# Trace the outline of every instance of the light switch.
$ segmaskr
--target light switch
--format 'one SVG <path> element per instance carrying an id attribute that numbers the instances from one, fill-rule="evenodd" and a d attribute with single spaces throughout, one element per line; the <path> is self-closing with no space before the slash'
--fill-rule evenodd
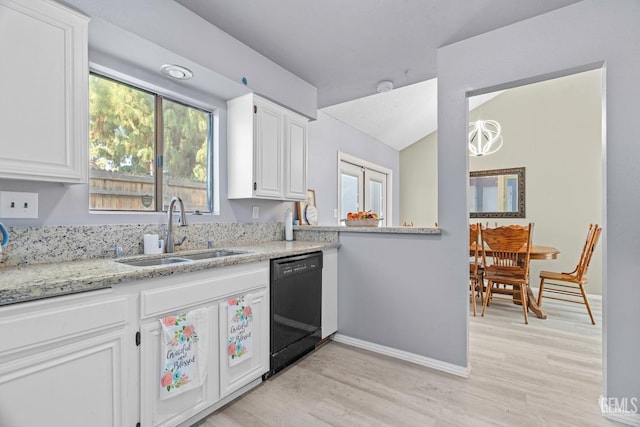
<path id="1" fill-rule="evenodd" d="M 38 219 L 38 193 L 16 192 L 0 191 L 0 218 L 4 219 L 11 218 L 29 218 Z"/>

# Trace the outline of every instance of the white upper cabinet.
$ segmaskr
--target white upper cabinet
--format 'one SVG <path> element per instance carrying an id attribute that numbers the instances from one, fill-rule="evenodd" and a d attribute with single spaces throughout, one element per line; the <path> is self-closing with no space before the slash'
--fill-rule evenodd
<path id="1" fill-rule="evenodd" d="M 228 128 L 227 132 L 228 168 L 228 199 L 254 198 L 284 200 L 302 200 L 306 199 L 307 177 L 307 133 L 308 119 L 254 94 L 248 94 L 241 97 L 228 101 Z"/>
<path id="2" fill-rule="evenodd" d="M 88 49 L 87 32 L 88 18 L 57 3 L 46 0 L 0 0 L 0 56 L 4 64 L 0 68 L 0 111 L 0 178 L 20 179 L 69 183 L 83 183 L 87 181 L 88 159 L 87 155 L 88 139 Z"/>
<path id="3" fill-rule="evenodd" d="M 255 142 L 254 146 L 255 154 L 255 173 L 256 181 L 255 196 L 267 198 L 282 198 L 283 188 L 283 130 L 282 126 L 283 116 L 281 109 L 259 100 L 255 100 L 256 110 L 254 119 L 255 129 Z"/>
<path id="4" fill-rule="evenodd" d="M 285 127 L 284 138 L 284 149 L 285 161 L 284 172 L 285 176 L 284 183 L 285 198 L 292 200 L 305 200 L 307 193 L 307 168 L 308 156 L 307 149 L 308 145 L 307 140 L 307 119 L 292 115 L 287 115 L 284 120 Z"/>

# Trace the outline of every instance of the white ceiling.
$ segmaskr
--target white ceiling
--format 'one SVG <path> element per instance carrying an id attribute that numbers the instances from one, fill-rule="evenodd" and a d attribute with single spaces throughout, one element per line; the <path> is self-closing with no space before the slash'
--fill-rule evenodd
<path id="1" fill-rule="evenodd" d="M 403 149 L 437 129 L 437 112 L 436 54 L 439 47 L 573 3 L 579 0 L 314 0 L 174 0 L 258 52 L 317 87 L 319 108 L 335 118 L 398 150 Z M 239 84 L 226 84 L 221 77 L 199 65 L 178 56 L 101 18 L 107 6 L 126 13 L 129 0 L 106 4 L 97 0 L 61 0 L 82 10 L 87 9 L 92 18 L 89 37 L 91 59 L 108 64 L 109 57 L 115 57 L 130 68 L 122 71 L 134 75 L 151 64 L 178 63 L 192 69 L 200 77 L 181 84 L 196 92 L 214 93 L 226 100 L 239 95 L 247 89 Z M 391 80 L 396 88 L 391 92 L 376 94 L 376 86 L 380 80 Z"/>
<path id="2" fill-rule="evenodd" d="M 437 99 L 436 58 L 437 48 L 574 3 L 579 0 L 332 0 L 312 1 L 290 0 L 174 0 L 219 28 L 313 85 L 318 89 L 318 107 L 331 116 L 398 150 L 409 146 L 437 129 Z M 381 80 L 391 80 L 396 89 L 379 95 L 375 89 Z M 470 108 L 490 99 L 476 97 Z"/>
<path id="3" fill-rule="evenodd" d="M 437 130 L 437 79 L 433 79 L 387 92 L 377 94 L 324 108 L 322 111 L 342 122 L 347 124 L 398 150 L 403 149 Z M 470 111 L 503 92 L 494 92 L 488 94 L 471 97 L 469 101 Z"/>
<path id="4" fill-rule="evenodd" d="M 377 83 L 382 80 L 391 80 L 397 88 L 436 78 L 436 53 L 438 48 L 477 35 L 574 3 L 579 0 L 323 0 L 319 1 L 303 0 L 175 0 L 222 30 L 318 88 L 318 108 L 325 107 L 375 94 Z"/>
<path id="5" fill-rule="evenodd" d="M 400 150 L 424 137 L 437 129 L 437 79 L 432 79 L 420 83 L 350 101 L 325 108 L 321 111 L 363 132 L 396 149 Z"/>

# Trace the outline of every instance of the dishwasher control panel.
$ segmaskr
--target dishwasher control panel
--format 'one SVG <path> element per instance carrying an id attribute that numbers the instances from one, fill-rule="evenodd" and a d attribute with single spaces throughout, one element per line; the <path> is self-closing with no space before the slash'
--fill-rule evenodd
<path id="1" fill-rule="evenodd" d="M 311 254 L 307 254 L 274 260 L 272 262 L 272 273 L 275 278 L 284 278 L 309 273 L 322 269 L 322 253 L 313 253 Z"/>

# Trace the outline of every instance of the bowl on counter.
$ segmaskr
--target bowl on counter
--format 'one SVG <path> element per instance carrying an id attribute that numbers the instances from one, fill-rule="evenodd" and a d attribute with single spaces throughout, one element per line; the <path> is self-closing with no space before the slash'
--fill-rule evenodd
<path id="1" fill-rule="evenodd" d="M 342 219 L 347 227 L 378 227 L 379 223 L 383 218 L 367 218 L 365 219 Z"/>

